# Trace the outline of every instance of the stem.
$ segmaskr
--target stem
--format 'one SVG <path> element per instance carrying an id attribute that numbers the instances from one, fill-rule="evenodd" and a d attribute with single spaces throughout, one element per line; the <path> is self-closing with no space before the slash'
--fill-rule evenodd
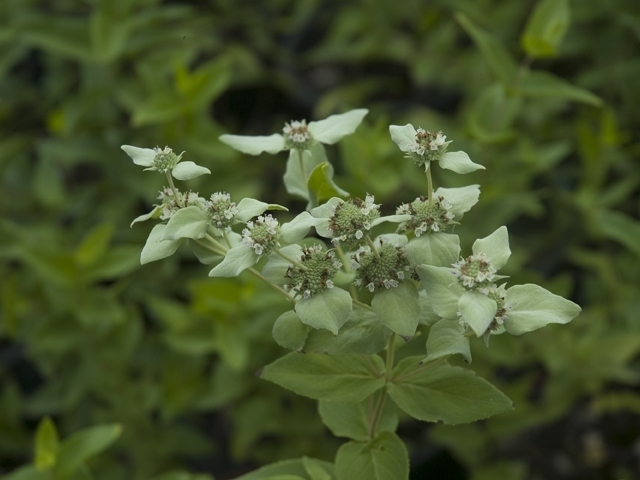
<path id="1" fill-rule="evenodd" d="M 299 262 L 291 258 L 284 254 L 278 249 L 277 248 L 273 250 L 273 251 L 282 258 L 304 271 L 308 270 L 308 267 L 307 267 L 303 265 Z"/>
<path id="2" fill-rule="evenodd" d="M 386 390 L 382 389 L 380 392 L 374 408 L 373 414 L 368 425 L 368 435 L 369 439 L 373 439 L 376 431 L 387 396 Z M 386 349 L 386 369 L 385 376 L 386 382 L 389 382 L 391 378 L 393 367 L 395 350 L 394 349 L 395 333 L 393 333 L 389 339 Z"/>
<path id="3" fill-rule="evenodd" d="M 282 295 L 289 301 L 292 303 L 295 303 L 295 299 L 290 294 L 285 291 L 280 287 L 268 281 L 262 274 L 252 267 L 251 267 L 246 270 L 248 271 L 257 278 L 258 278 Z"/>
<path id="4" fill-rule="evenodd" d="M 374 254 L 378 259 L 380 258 L 379 254 L 373 242 L 370 238 L 369 235 L 365 235 L 365 240 L 366 238 L 367 243 Z"/>
<path id="5" fill-rule="evenodd" d="M 194 243 L 195 242 L 201 246 L 215 253 L 220 255 L 224 255 L 227 251 L 223 251 L 208 243 L 198 239 L 194 239 Z"/>
<path id="6" fill-rule="evenodd" d="M 444 362 L 448 358 L 445 356 L 437 359 L 431 362 L 420 365 L 416 369 L 406 373 L 394 379 L 394 381 L 399 381 L 410 377 L 425 370 L 439 365 Z"/>
<path id="7" fill-rule="evenodd" d="M 350 261 L 347 259 L 345 254 L 341 247 L 338 245 L 335 250 L 342 264 L 345 273 L 349 273 L 352 271 Z M 357 290 L 355 286 L 352 282 L 350 285 L 350 293 L 353 300 L 357 301 L 359 300 Z"/>
<path id="8" fill-rule="evenodd" d="M 222 235 L 225 241 L 225 242 L 230 249 L 231 247 L 231 243 L 229 239 L 225 230 L 222 230 Z"/>
<path id="9" fill-rule="evenodd" d="M 206 233 L 204 238 L 205 238 L 218 249 L 222 250 L 223 254 L 225 254 L 228 250 L 225 246 L 220 243 L 214 238 L 210 235 Z"/>
<path id="10" fill-rule="evenodd" d="M 172 189 L 175 201 L 178 203 L 178 193 L 173 181 L 170 171 L 166 171 L 166 175 L 170 188 Z M 186 204 L 182 206 L 186 207 Z"/>
<path id="11" fill-rule="evenodd" d="M 431 205 L 433 200 L 433 187 L 432 180 L 431 171 L 430 167 L 426 169 L 426 173 L 428 192 L 428 199 L 429 205 Z"/>
<path id="12" fill-rule="evenodd" d="M 384 375 L 376 369 L 375 365 L 370 360 L 367 355 L 361 355 L 361 356 L 365 362 L 367 367 L 376 378 L 382 378 Z"/>
<path id="13" fill-rule="evenodd" d="M 352 298 L 352 303 L 364 309 L 369 311 L 373 311 L 373 309 L 371 306 L 359 301 L 359 300 Z"/>

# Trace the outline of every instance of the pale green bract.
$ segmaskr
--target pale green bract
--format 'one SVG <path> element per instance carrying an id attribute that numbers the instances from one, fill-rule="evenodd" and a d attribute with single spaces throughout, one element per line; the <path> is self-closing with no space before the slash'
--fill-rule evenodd
<path id="1" fill-rule="evenodd" d="M 190 161 L 181 162 L 181 159 L 184 152 L 177 156 L 167 146 L 163 151 L 157 147 L 153 149 L 143 148 L 127 145 L 120 146 L 131 158 L 135 164 L 146 167 L 145 170 L 166 172 L 170 171 L 172 176 L 179 180 L 187 180 L 195 178 L 202 175 L 211 173 L 209 169 L 200 166 Z M 166 163 L 160 159 L 164 156 L 171 157 Z"/>

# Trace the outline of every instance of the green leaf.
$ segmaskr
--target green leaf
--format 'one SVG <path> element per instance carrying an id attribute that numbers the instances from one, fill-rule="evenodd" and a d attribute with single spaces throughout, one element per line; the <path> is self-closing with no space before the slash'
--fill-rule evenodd
<path id="1" fill-rule="evenodd" d="M 418 292 L 411 280 L 401 281 L 397 287 L 383 290 L 375 293 L 372 300 L 371 305 L 374 311 L 380 320 L 384 325 L 407 341 L 414 335 L 417 327 L 420 310 L 418 296 Z"/>
<path id="2" fill-rule="evenodd" d="M 346 353 L 369 354 L 377 353 L 384 349 L 392 332 L 380 322 L 375 313 L 359 309 L 351 310 L 350 316 L 340 330 L 337 336 L 326 330 L 310 330 L 303 350 L 308 353 L 346 354 Z"/>
<path id="3" fill-rule="evenodd" d="M 601 209 L 596 212 L 594 217 L 597 223 L 607 237 L 619 242 L 632 252 L 640 256 L 640 222 L 618 211 Z"/>
<path id="4" fill-rule="evenodd" d="M 38 470 L 44 470 L 52 468 L 56 463 L 59 447 L 59 437 L 55 426 L 53 422 L 49 417 L 45 417 L 39 424 L 36 431 L 35 442 L 35 449 L 34 464 Z"/>
<path id="5" fill-rule="evenodd" d="M 512 334 L 518 335 L 538 329 L 550 323 L 567 324 L 581 312 L 581 307 L 570 301 L 552 293 L 537 285 L 531 284 L 512 286 L 507 290 L 506 303 L 509 307 L 507 311 L 507 319 L 504 324 L 506 331 Z"/>
<path id="6" fill-rule="evenodd" d="M 114 232 L 114 224 L 111 222 L 105 222 L 92 229 L 83 239 L 75 253 L 78 263 L 84 266 L 92 265 L 106 253 Z"/>
<path id="7" fill-rule="evenodd" d="M 350 193 L 338 187 L 333 180 L 334 172 L 333 166 L 327 162 L 323 162 L 315 167 L 311 173 L 308 183 L 308 190 L 314 194 L 316 204 L 333 197 L 348 197 Z"/>
<path id="8" fill-rule="evenodd" d="M 459 259 L 460 251 L 460 243 L 458 235 L 438 232 L 433 233 L 426 233 L 418 237 L 411 239 L 405 248 L 406 255 L 411 265 L 414 266 L 425 264 L 443 267 L 449 267 Z"/>
<path id="9" fill-rule="evenodd" d="M 467 153 L 460 151 L 456 152 L 446 152 L 439 162 L 438 162 L 441 168 L 450 170 L 460 174 L 465 174 L 473 172 L 480 169 L 485 170 L 484 166 L 475 163 L 471 161 Z"/>
<path id="10" fill-rule="evenodd" d="M 403 441 L 393 432 L 382 432 L 372 441 L 367 443 L 361 442 L 349 442 L 343 445 L 338 451 L 335 465 L 337 480 L 409 480 L 409 460 L 407 451 Z"/>
<path id="11" fill-rule="evenodd" d="M 307 354 L 291 353 L 266 366 L 260 373 L 260 377 L 293 391 L 298 394 L 316 399 L 322 399 L 346 402 L 358 402 L 384 386 L 384 362 L 379 356 Z"/>
<path id="12" fill-rule="evenodd" d="M 450 355 L 459 354 L 463 356 L 467 363 L 471 363 L 470 343 L 469 338 L 464 335 L 465 329 L 457 319 L 442 319 L 434 324 L 430 330 L 426 345 L 427 352 L 427 356 L 423 361 L 423 363 L 432 361 Z"/>
<path id="13" fill-rule="evenodd" d="M 472 246 L 472 250 L 475 256 L 479 253 L 485 253 L 495 269 L 498 270 L 504 266 L 508 260 L 511 254 L 508 237 L 508 232 L 506 226 L 501 226 L 488 236 L 484 238 L 476 240 Z"/>
<path id="14" fill-rule="evenodd" d="M 436 267 L 428 265 L 421 265 L 415 268 L 421 279 L 421 282 L 427 294 L 427 300 L 437 315 L 446 318 L 457 318 L 458 308 L 458 300 L 465 290 L 458 282 L 452 273 L 454 269 L 442 267 Z"/>
<path id="15" fill-rule="evenodd" d="M 480 50 L 494 76 L 504 84 L 508 86 L 515 76 L 518 68 L 514 59 L 500 42 L 492 35 L 477 26 L 461 13 L 456 13 L 456 19 L 473 40 L 476 45 Z"/>
<path id="16" fill-rule="evenodd" d="M 200 176 L 206 174 L 210 174 L 211 172 L 209 169 L 198 165 L 191 161 L 182 161 L 173 168 L 171 172 L 173 177 L 179 180 L 186 181 Z"/>
<path id="17" fill-rule="evenodd" d="M 531 16 L 530 16 L 521 38 L 521 42 L 523 49 L 527 55 L 533 58 L 542 58 L 554 56 L 558 53 L 558 48 L 563 39 L 571 21 L 571 14 L 568 0 L 539 0 Z"/>
<path id="18" fill-rule="evenodd" d="M 315 144 L 308 150 L 303 151 L 301 156 L 299 151 L 294 149 L 290 150 L 283 179 L 287 192 L 292 195 L 300 196 L 306 200 L 310 200 L 308 186 L 310 175 L 318 165 L 327 162 L 326 154 L 324 148 L 321 144 Z"/>
<path id="19" fill-rule="evenodd" d="M 345 113 L 332 115 L 323 120 L 309 122 L 308 129 L 314 139 L 322 143 L 331 145 L 336 143 L 345 136 L 353 133 L 363 120 L 364 116 L 368 113 L 368 109 L 355 109 Z"/>
<path id="20" fill-rule="evenodd" d="M 31 19 L 20 24 L 19 28 L 21 36 L 21 40 L 30 45 L 83 62 L 91 62 L 93 56 L 89 46 L 89 31 L 86 18 L 75 18 L 59 15 L 54 17 L 46 16 Z"/>
<path id="21" fill-rule="evenodd" d="M 163 224 L 159 224 L 154 226 L 149 235 L 141 253 L 140 262 L 142 265 L 171 256 L 178 248 L 182 240 L 162 240 L 166 226 Z"/>
<path id="22" fill-rule="evenodd" d="M 297 314 L 293 310 L 284 313 L 278 317 L 273 326 L 272 333 L 274 340 L 281 346 L 290 350 L 301 351 L 305 343 L 309 330 L 305 324 L 301 322 Z"/>
<path id="23" fill-rule="evenodd" d="M 475 100 L 468 116 L 469 131 L 483 143 L 496 143 L 508 140 L 516 135 L 517 131 L 510 128 L 522 108 L 523 101 L 520 96 L 509 94 L 504 84 L 494 83 L 485 88 Z"/>
<path id="24" fill-rule="evenodd" d="M 599 97 L 589 91 L 573 85 L 559 77 L 545 71 L 532 71 L 519 76 L 513 88 L 515 93 L 532 98 L 550 98 L 567 101 L 572 101 L 598 107 L 603 106 L 603 100 Z"/>
<path id="25" fill-rule="evenodd" d="M 127 39 L 134 25 L 132 18 L 114 18 L 103 8 L 95 8 L 90 19 L 90 28 L 91 44 L 94 57 L 101 61 L 108 62 L 118 58 L 126 45 Z"/>
<path id="26" fill-rule="evenodd" d="M 359 441 L 368 441 L 370 425 L 378 399 L 378 395 L 372 395 L 360 403 L 348 403 L 320 400 L 318 404 L 318 410 L 323 422 L 335 436 L 348 438 Z M 395 404 L 387 399 L 384 403 L 373 437 L 383 431 L 395 432 L 399 421 Z"/>
<path id="27" fill-rule="evenodd" d="M 210 265 L 220 261 L 224 258 L 224 256 L 213 252 L 209 249 L 190 239 L 188 239 L 187 244 L 191 250 L 201 263 L 206 265 Z"/>
<path id="28" fill-rule="evenodd" d="M 118 439 L 122 432 L 122 427 L 116 423 L 112 425 L 103 425 L 86 428 L 68 437 L 62 444 L 59 453 L 58 460 L 55 470 L 56 476 L 63 477 L 71 473 L 82 466 L 87 459 L 101 452 L 107 448 Z"/>
<path id="29" fill-rule="evenodd" d="M 277 210 L 288 211 L 288 208 L 275 204 L 269 204 L 250 198 L 243 198 L 237 205 L 237 213 L 235 216 L 235 220 L 245 223 L 252 218 L 260 215 L 269 210 Z"/>
<path id="30" fill-rule="evenodd" d="M 350 293 L 338 287 L 334 287 L 323 291 L 308 298 L 301 298 L 295 305 L 295 311 L 303 323 L 317 329 L 326 329 L 336 335 L 347 320 L 352 309 L 352 301 Z"/>
<path id="31" fill-rule="evenodd" d="M 327 468 L 326 462 L 322 462 L 318 460 L 304 456 L 302 459 L 303 465 L 311 480 L 333 480 L 333 468 Z"/>
<path id="32" fill-rule="evenodd" d="M 280 477 L 285 478 L 299 478 L 306 479 L 308 478 L 307 471 L 302 459 L 294 459 L 290 460 L 286 460 L 262 467 L 254 471 L 236 478 L 235 480 L 269 480 Z M 325 471 L 331 471 L 332 464 L 320 460 L 316 460 Z"/>
<path id="33" fill-rule="evenodd" d="M 3 480 L 54 480 L 52 473 L 49 471 L 42 471 L 38 470 L 35 466 L 27 465 L 15 470 L 9 474 L 2 477 Z"/>
<path id="34" fill-rule="evenodd" d="M 210 222 L 210 219 L 205 211 L 200 207 L 195 205 L 180 209 L 172 215 L 163 232 L 162 240 L 178 240 L 182 238 L 199 239 L 204 237 Z"/>
<path id="35" fill-rule="evenodd" d="M 269 136 L 245 136 L 225 134 L 219 137 L 219 140 L 237 150 L 244 153 L 252 155 L 258 155 L 264 152 L 275 154 L 285 149 L 285 144 L 283 136 L 279 134 L 273 134 Z"/>
<path id="36" fill-rule="evenodd" d="M 404 359 L 394 368 L 392 382 L 387 385 L 387 392 L 400 408 L 413 417 L 422 420 L 434 422 L 441 421 L 448 424 L 466 423 L 480 420 L 511 409 L 513 404 L 505 395 L 484 379 L 476 376 L 474 372 L 462 368 L 443 365 L 424 364 L 419 366 L 420 357 L 409 357 Z"/>
<path id="37" fill-rule="evenodd" d="M 487 329 L 495 317 L 497 310 L 497 305 L 496 301 L 481 293 L 476 291 L 467 291 L 461 295 L 458 304 L 458 308 L 464 320 L 472 329 L 478 337 L 485 333 Z"/>
<path id="38" fill-rule="evenodd" d="M 303 211 L 295 217 L 291 221 L 286 223 L 281 226 L 281 234 L 280 238 L 283 242 L 291 244 L 301 241 L 308 233 L 311 227 L 315 225 L 318 221 L 318 220 L 310 215 L 307 211 Z"/>
<path id="39" fill-rule="evenodd" d="M 237 276 L 246 269 L 251 267 L 257 263 L 260 257 L 256 254 L 253 249 L 244 245 L 239 245 L 228 250 L 222 262 L 209 272 L 209 277 L 233 277 Z"/>

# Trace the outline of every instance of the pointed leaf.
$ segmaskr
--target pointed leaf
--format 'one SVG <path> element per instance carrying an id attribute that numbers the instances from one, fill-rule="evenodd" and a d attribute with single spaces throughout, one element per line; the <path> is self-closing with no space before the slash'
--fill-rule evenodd
<path id="1" fill-rule="evenodd" d="M 472 329 L 478 337 L 485 333 L 485 332 L 495 317 L 497 310 L 497 305 L 495 301 L 482 293 L 474 291 L 468 291 L 461 295 L 458 303 L 458 307 L 463 319 Z"/>
<path id="2" fill-rule="evenodd" d="M 293 391 L 298 394 L 316 399 L 322 399 L 345 402 L 359 402 L 384 386 L 384 361 L 378 356 L 308 354 L 290 353 L 267 366 L 260 372 L 260 377 Z M 374 373 L 371 369 L 372 365 L 378 371 Z"/>
<path id="3" fill-rule="evenodd" d="M 458 308 L 458 300 L 465 290 L 457 281 L 452 273 L 453 269 L 442 267 L 437 267 L 426 265 L 421 265 L 415 268 L 421 279 L 422 284 L 427 294 L 427 300 L 438 315 L 444 318 L 457 318 Z"/>
<path id="4" fill-rule="evenodd" d="M 312 146 L 310 150 L 303 151 L 301 155 L 298 150 L 292 149 L 290 151 L 286 166 L 286 170 L 283 179 L 287 192 L 292 195 L 297 195 L 309 201 L 308 181 L 311 174 L 317 166 L 327 161 L 324 149 L 320 143 Z"/>
<path id="5" fill-rule="evenodd" d="M 59 437 L 55 426 L 53 422 L 49 417 L 45 417 L 39 424 L 36 431 L 35 440 L 35 447 L 34 464 L 38 470 L 44 470 L 52 468 L 56 464 L 59 448 Z"/>
<path id="6" fill-rule="evenodd" d="M 532 98 L 552 98 L 560 100 L 577 102 L 596 107 L 603 107 L 603 100 L 591 92 L 582 88 L 575 86 L 559 77 L 545 71 L 532 71 L 520 77 L 514 86 L 515 93 Z"/>
<path id="7" fill-rule="evenodd" d="M 153 149 L 145 148 L 141 148 L 133 146 L 126 145 L 122 145 L 121 148 L 124 151 L 129 155 L 135 164 L 146 167 L 151 167 L 155 158 L 156 153 Z"/>
<path id="8" fill-rule="evenodd" d="M 375 293 L 371 305 L 374 311 L 383 324 L 406 340 L 410 339 L 415 333 L 417 327 L 420 310 L 418 298 L 418 292 L 414 284 L 410 281 L 401 281 L 397 287 L 383 290 Z"/>
<path id="9" fill-rule="evenodd" d="M 246 136 L 223 134 L 219 138 L 222 142 L 241 152 L 252 155 L 258 155 L 264 152 L 274 154 L 285 149 L 285 144 L 283 136 L 279 134 L 273 134 L 269 136 Z"/>
<path id="10" fill-rule="evenodd" d="M 360 442 L 347 442 L 337 451 L 335 467 L 337 480 L 409 480 L 409 459 L 407 450 L 403 442 L 395 433 L 386 431 L 380 433 L 375 439 L 368 443 Z"/>
<path id="11" fill-rule="evenodd" d="M 161 208 L 156 206 L 152 211 L 146 214 L 141 215 L 134 219 L 130 225 L 131 228 L 135 223 L 141 222 L 152 218 L 156 219 L 160 217 L 161 213 Z"/>
<path id="12" fill-rule="evenodd" d="M 118 439 L 122 432 L 122 427 L 118 424 L 111 425 L 103 425 L 86 428 L 68 437 L 62 444 L 59 453 L 58 461 L 55 468 L 56 477 L 65 477 L 84 464 L 85 461 L 109 447 L 114 442 Z"/>
<path id="13" fill-rule="evenodd" d="M 326 462 L 322 462 L 318 460 L 304 456 L 302 459 L 304 467 L 310 478 L 310 480 L 333 480 L 333 470 L 332 466 L 327 468 Z"/>
<path id="14" fill-rule="evenodd" d="M 508 232 L 506 226 L 501 226 L 491 234 L 484 238 L 476 240 L 472 246 L 472 250 L 475 255 L 481 252 L 485 253 L 495 269 L 499 270 L 506 264 L 511 254 L 511 251 L 509 245 Z"/>
<path id="15" fill-rule="evenodd" d="M 237 205 L 238 212 L 234 219 L 245 224 L 249 220 L 262 214 L 268 210 L 278 210 L 289 211 L 286 207 L 274 204 L 269 204 L 250 198 L 243 198 Z"/>
<path id="16" fill-rule="evenodd" d="M 507 311 L 508 317 L 504 324 L 506 331 L 514 335 L 518 335 L 535 330 L 551 323 L 565 324 L 569 322 L 581 312 L 581 307 L 570 301 L 552 293 L 537 285 L 531 284 L 513 286 L 507 290 L 506 304 L 511 307 Z"/>
<path id="17" fill-rule="evenodd" d="M 465 329 L 457 319 L 442 319 L 434 324 L 430 330 L 426 345 L 428 355 L 422 362 L 429 362 L 442 357 L 457 354 L 462 355 L 467 363 L 472 363 L 469 338 L 464 335 Z"/>
<path id="18" fill-rule="evenodd" d="M 505 395 L 484 379 L 477 377 L 473 371 L 446 365 L 434 366 L 428 363 L 418 366 L 421 357 L 409 357 L 404 359 L 394 368 L 392 381 L 387 387 L 389 395 L 400 408 L 413 417 L 421 420 L 434 422 L 441 421 L 447 424 L 467 423 L 487 418 L 491 416 L 512 409 L 512 403 Z"/>
<path id="19" fill-rule="evenodd" d="M 564 37 L 570 23 L 570 9 L 568 0 L 539 0 L 534 10 L 527 23 L 521 39 L 521 43 L 524 51 L 532 58 L 543 58 L 553 56 L 558 53 L 558 48 Z"/>
<path id="20" fill-rule="evenodd" d="M 417 132 L 411 123 L 403 126 L 391 125 L 389 127 L 390 134 L 393 141 L 397 144 L 401 151 L 407 153 L 411 151 L 410 147 L 416 143 L 416 136 Z"/>
<path id="21" fill-rule="evenodd" d="M 476 184 L 458 188 L 438 188 L 434 193 L 435 197 L 442 196 L 452 205 L 451 211 L 455 216 L 455 220 L 460 220 L 463 216 L 463 214 L 467 212 L 478 202 L 480 191 L 480 186 Z M 455 261 L 457 261 L 457 256 Z"/>
<path id="22" fill-rule="evenodd" d="M 322 143 L 331 145 L 336 143 L 345 136 L 353 133 L 363 120 L 364 116 L 368 113 L 368 109 L 355 109 L 343 114 L 332 115 L 321 121 L 313 121 L 308 124 L 308 129 L 315 140 Z"/>
<path id="23" fill-rule="evenodd" d="M 140 262 L 142 265 L 171 256 L 178 248 L 182 240 L 162 240 L 166 226 L 163 224 L 157 224 L 152 230 L 149 235 L 141 253 Z"/>
<path id="24" fill-rule="evenodd" d="M 272 335 L 275 341 L 281 346 L 290 350 L 301 351 L 305 343 L 309 329 L 306 325 L 301 322 L 296 312 L 292 310 L 284 313 L 275 321 L 272 331 Z"/>
<path id="25" fill-rule="evenodd" d="M 352 309 L 352 302 L 350 294 L 346 291 L 338 287 L 334 287 L 323 291 L 308 298 L 301 298 L 295 305 L 295 311 L 298 315 L 303 323 L 317 329 L 326 329 L 336 335 L 347 320 Z"/>
<path id="26" fill-rule="evenodd" d="M 447 152 L 439 162 L 440 168 L 448 169 L 460 174 L 466 174 L 481 169 L 485 170 L 484 166 L 472 162 L 467 154 L 461 150 L 457 152 Z"/>
<path id="27" fill-rule="evenodd" d="M 206 212 L 199 206 L 194 205 L 188 207 L 182 208 L 172 215 L 164 230 L 162 240 L 177 240 L 181 238 L 199 239 L 204 237 L 210 222 L 210 219 Z"/>
<path id="28" fill-rule="evenodd" d="M 411 265 L 415 266 L 424 264 L 442 267 L 449 267 L 459 259 L 460 251 L 459 236 L 452 234 L 437 232 L 423 234 L 419 237 L 415 237 L 409 241 L 405 250 L 407 257 Z"/>
<path id="29" fill-rule="evenodd" d="M 172 170 L 173 177 L 179 180 L 189 180 L 205 174 L 210 174 L 211 172 L 209 169 L 198 165 L 191 161 L 182 161 L 175 166 Z"/>
<path id="30" fill-rule="evenodd" d="M 255 265 L 259 261 L 260 256 L 256 255 L 253 249 L 244 245 L 238 245 L 238 246 L 231 248 L 226 254 L 222 262 L 209 272 L 209 277 L 234 277 L 239 275 L 242 271 Z"/>
<path id="31" fill-rule="evenodd" d="M 314 194 L 316 202 L 321 202 L 332 197 L 340 196 L 343 197 L 348 197 L 349 193 L 337 186 L 333 180 L 334 172 L 333 166 L 329 162 L 324 162 L 314 168 L 309 178 L 308 185 L 308 189 Z"/>
<path id="32" fill-rule="evenodd" d="M 369 437 L 370 420 L 373 416 L 376 403 L 377 395 L 373 395 L 360 403 L 346 403 L 324 400 L 320 400 L 318 404 L 318 410 L 323 422 L 335 436 L 348 438 L 360 441 L 367 441 Z M 375 429 L 374 436 L 383 431 L 394 432 L 398 425 L 397 407 L 390 400 L 385 402 Z"/>
<path id="33" fill-rule="evenodd" d="M 313 217 L 307 212 L 305 211 L 296 216 L 292 221 L 282 225 L 281 230 L 281 240 L 286 243 L 291 244 L 296 243 L 303 239 L 308 233 L 310 228 L 316 225 L 317 219 Z"/>

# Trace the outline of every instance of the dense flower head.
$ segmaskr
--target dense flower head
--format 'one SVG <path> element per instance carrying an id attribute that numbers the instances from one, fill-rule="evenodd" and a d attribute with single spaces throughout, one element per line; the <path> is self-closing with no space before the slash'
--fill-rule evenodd
<path id="1" fill-rule="evenodd" d="M 221 229 L 226 229 L 231 225 L 238 210 L 236 203 L 231 201 L 230 194 L 221 192 L 217 192 L 211 195 L 210 200 L 205 201 L 204 204 L 206 210 L 214 226 Z"/>
<path id="2" fill-rule="evenodd" d="M 355 285 L 359 287 L 365 287 L 371 292 L 397 287 L 400 281 L 405 279 L 405 272 L 410 270 L 409 261 L 405 256 L 403 248 L 395 246 L 390 243 L 381 243 L 376 254 L 365 247 L 361 247 L 352 257 L 355 262 L 357 267 Z"/>
<path id="3" fill-rule="evenodd" d="M 431 202 L 426 197 L 422 196 L 417 198 L 414 202 L 408 204 L 404 204 L 397 208 L 397 215 L 412 215 L 411 220 L 401 223 L 397 230 L 403 232 L 414 231 L 416 237 L 420 237 L 424 233 L 446 231 L 454 222 L 455 215 L 451 210 L 453 206 L 442 196 L 434 197 Z"/>
<path id="4" fill-rule="evenodd" d="M 482 293 L 496 302 L 497 308 L 495 315 L 488 327 L 486 332 L 502 333 L 504 330 L 504 324 L 510 317 L 506 314 L 514 308 L 506 302 L 507 294 L 503 284 L 499 288 L 494 284 L 486 287 L 479 288 L 478 292 Z M 466 323 L 463 318 L 460 319 L 461 324 L 465 325 Z M 460 313 L 459 311 L 458 316 L 462 317 Z"/>
<path id="5" fill-rule="evenodd" d="M 483 251 L 476 254 L 460 260 L 453 265 L 454 269 L 452 273 L 458 280 L 462 286 L 469 290 L 474 289 L 485 288 L 491 285 L 496 278 L 496 269 Z"/>
<path id="6" fill-rule="evenodd" d="M 197 193 L 190 191 L 183 193 L 176 189 L 175 192 L 176 196 L 173 189 L 169 187 L 165 187 L 159 193 L 158 199 L 162 202 L 159 206 L 160 210 L 160 220 L 169 220 L 179 209 L 190 206 L 197 205 L 201 205 L 202 200 Z"/>
<path id="7" fill-rule="evenodd" d="M 290 265 L 287 270 L 285 277 L 289 279 L 289 283 L 284 285 L 285 291 L 292 291 L 304 298 L 308 298 L 334 286 L 332 279 L 337 273 L 342 266 L 341 261 L 337 260 L 333 251 L 324 251 L 320 245 L 315 245 L 308 247 L 303 247 L 300 262 L 304 269 L 297 265 Z"/>
<path id="8" fill-rule="evenodd" d="M 419 128 L 417 128 L 414 140 L 407 145 L 407 157 L 412 158 L 417 165 L 422 166 L 428 166 L 431 161 L 438 161 L 445 155 L 449 142 L 446 141 L 446 136 L 442 134 L 442 131 L 432 132 Z"/>
<path id="9" fill-rule="evenodd" d="M 156 170 L 162 173 L 164 173 L 173 169 L 181 159 L 184 152 L 179 155 L 179 156 L 174 153 L 170 147 L 166 146 L 163 150 L 158 147 L 153 148 L 154 153 L 155 151 L 155 156 L 152 163 Z"/>
<path id="10" fill-rule="evenodd" d="M 277 220 L 270 215 L 259 216 L 255 221 L 247 221 L 246 228 L 242 232 L 242 244 L 253 249 L 257 255 L 269 254 L 277 245 L 281 232 L 281 228 Z"/>
<path id="11" fill-rule="evenodd" d="M 364 242 L 364 237 L 371 228 L 371 222 L 380 217 L 379 205 L 374 203 L 374 197 L 371 195 L 366 195 L 365 201 L 359 198 L 352 198 L 338 204 L 334 207 L 334 213 L 329 219 L 329 228 L 332 234 L 334 245 L 342 244 L 348 250 L 356 248 Z"/>
<path id="12" fill-rule="evenodd" d="M 307 150 L 313 142 L 313 138 L 304 119 L 300 121 L 292 121 L 289 123 L 285 123 L 283 130 L 285 145 L 287 149 Z"/>

